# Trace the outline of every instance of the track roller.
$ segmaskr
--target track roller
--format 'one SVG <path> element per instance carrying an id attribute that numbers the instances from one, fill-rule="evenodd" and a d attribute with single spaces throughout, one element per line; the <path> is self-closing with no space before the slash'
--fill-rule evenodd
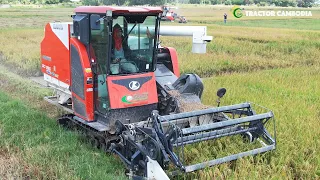
<path id="1" fill-rule="evenodd" d="M 99 139 L 95 136 L 91 134 L 89 136 L 88 134 L 89 143 L 95 148 L 100 148 L 100 144 Z"/>

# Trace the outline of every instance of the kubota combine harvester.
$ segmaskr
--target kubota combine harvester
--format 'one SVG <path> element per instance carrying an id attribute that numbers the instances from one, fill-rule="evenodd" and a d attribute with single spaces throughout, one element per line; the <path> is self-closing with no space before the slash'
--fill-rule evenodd
<path id="1" fill-rule="evenodd" d="M 49 102 L 70 112 L 57 120 L 62 125 L 73 124 L 80 128 L 88 134 L 92 144 L 106 151 L 117 154 L 126 166 L 131 177 L 142 177 L 160 179 L 166 179 L 177 172 L 190 172 L 237 159 L 245 156 L 257 154 L 275 149 L 275 138 L 268 133 L 265 126 L 268 121 L 273 119 L 273 113 L 269 111 L 258 115 L 253 109 L 250 103 L 245 103 L 227 106 L 219 106 L 208 108 L 201 104 L 201 98 L 204 87 L 201 79 L 194 73 L 180 75 L 178 65 L 177 54 L 174 48 L 159 46 L 159 35 L 193 35 L 193 53 L 205 53 L 206 43 L 213 38 L 206 35 L 206 28 L 195 28 L 160 27 L 161 13 L 161 8 L 92 6 L 76 8 L 72 23 L 48 23 L 45 28 L 45 36 L 41 44 L 42 71 L 47 82 L 55 91 L 55 96 L 44 98 Z M 254 149 L 192 165 L 188 165 L 184 160 L 183 152 L 189 145 L 232 135 L 241 135 L 252 141 L 260 142 L 261 146 Z M 225 94 L 226 90 L 222 88 L 218 90 L 218 100 Z"/>
<path id="2" fill-rule="evenodd" d="M 167 6 L 162 6 L 161 20 L 164 21 L 170 21 L 174 22 L 172 21 L 178 20 L 179 23 L 187 23 L 187 21 L 185 17 L 183 16 L 181 16 L 174 12 L 172 9 L 178 9 L 176 8 L 175 8 Z"/>

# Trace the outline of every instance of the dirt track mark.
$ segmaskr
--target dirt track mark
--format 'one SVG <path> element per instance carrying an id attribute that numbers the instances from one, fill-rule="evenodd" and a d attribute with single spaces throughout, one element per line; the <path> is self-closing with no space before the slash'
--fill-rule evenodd
<path id="1" fill-rule="evenodd" d="M 43 75 L 42 74 L 40 70 L 27 70 L 20 67 L 15 64 L 8 62 L 7 57 L 3 55 L 3 54 L 0 50 L 0 65 L 4 66 L 7 69 L 14 73 L 19 75 L 23 77 L 39 76 Z"/>
<path id="2" fill-rule="evenodd" d="M 28 179 L 27 176 L 23 177 L 23 166 L 19 157 L 9 152 L 5 149 L 0 149 L 0 179 Z"/>
<path id="3" fill-rule="evenodd" d="M 43 89 L 44 88 L 37 85 L 38 84 L 33 83 L 28 79 L 22 77 L 18 75 L 12 75 L 15 73 L 10 72 L 6 72 L 7 70 L 6 68 L 0 65 L 0 90 L 5 92 L 10 96 L 15 99 L 18 99 L 25 103 L 29 106 L 47 114 L 48 117 L 53 118 L 59 117 L 63 112 L 55 106 L 52 105 L 47 102 L 43 99 L 45 95 L 40 93 L 39 94 L 39 89 Z M 17 76 L 18 77 L 13 77 L 13 76 Z"/>

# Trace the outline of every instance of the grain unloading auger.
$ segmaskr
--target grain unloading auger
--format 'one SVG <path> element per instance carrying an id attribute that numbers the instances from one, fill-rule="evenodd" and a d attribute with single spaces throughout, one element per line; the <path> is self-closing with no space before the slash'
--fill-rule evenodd
<path id="1" fill-rule="evenodd" d="M 249 103 L 219 107 L 221 98 L 227 91 L 223 88 L 218 91 L 218 107 L 206 107 L 201 102 L 203 87 L 202 80 L 194 73 L 180 75 L 177 54 L 174 48 L 159 46 L 159 35 L 182 35 L 193 36 L 193 44 L 192 51 L 196 53 L 205 53 L 207 43 L 213 38 L 206 35 L 206 27 L 174 27 L 162 26 L 160 30 L 161 9 L 157 8 L 94 6 L 76 8 L 72 23 L 47 23 L 45 30 L 45 36 L 41 44 L 42 73 L 49 86 L 55 90 L 55 95 L 44 98 L 49 102 L 70 112 L 58 119 L 59 123 L 65 125 L 74 125 L 87 133 L 92 145 L 109 152 L 117 154 L 125 164 L 131 177 L 142 177 L 160 179 L 168 178 L 166 171 L 171 175 L 176 175 L 178 171 L 183 172 L 190 172 L 243 157 L 268 151 L 275 148 L 275 141 L 266 129 L 266 124 L 274 117 L 271 111 L 257 115 Z M 234 135 L 239 135 L 247 139 L 251 142 L 259 141 L 262 147 L 257 148 L 219 158 L 215 157 L 189 166 L 190 161 L 184 157 L 184 152 L 189 149 L 188 145 L 210 142 L 215 139 Z"/>

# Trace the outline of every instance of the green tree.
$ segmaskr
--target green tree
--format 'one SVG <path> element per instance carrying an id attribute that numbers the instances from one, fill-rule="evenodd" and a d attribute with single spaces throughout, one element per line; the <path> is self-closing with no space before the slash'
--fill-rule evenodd
<path id="1" fill-rule="evenodd" d="M 246 5 L 249 5 L 254 3 L 254 0 L 244 0 L 244 2 L 242 2 Z"/>
<path id="2" fill-rule="evenodd" d="M 165 0 L 129 0 L 129 5 L 143 5 L 147 4 L 152 5 L 161 5 L 165 4 Z"/>
<path id="3" fill-rule="evenodd" d="M 46 4 L 55 4 L 59 3 L 59 0 L 46 0 L 45 3 Z"/>
<path id="4" fill-rule="evenodd" d="M 244 4 L 244 0 L 231 0 L 232 5 L 243 5 Z"/>
<path id="5" fill-rule="evenodd" d="M 297 6 L 300 7 L 312 7 L 314 5 L 315 1 L 316 0 L 298 0 L 297 2 Z"/>
<path id="6" fill-rule="evenodd" d="M 129 3 L 131 5 L 141 5 L 148 4 L 148 1 L 146 0 L 130 0 Z"/>
<path id="7" fill-rule="evenodd" d="M 95 6 L 99 5 L 99 1 L 97 0 L 84 0 L 81 2 L 85 5 L 88 5 Z"/>
<path id="8" fill-rule="evenodd" d="M 276 6 L 287 7 L 292 6 L 296 6 L 297 3 L 296 0 L 272 0 L 268 3 L 273 4 Z"/>
<path id="9" fill-rule="evenodd" d="M 225 0 L 224 3 L 226 5 L 232 5 L 232 1 L 230 0 Z"/>
<path id="10" fill-rule="evenodd" d="M 213 5 L 221 3 L 220 2 L 220 0 L 211 0 L 210 3 Z"/>
<path id="11" fill-rule="evenodd" d="M 200 4 L 201 1 L 199 0 L 190 0 L 189 3 L 192 4 Z"/>
<path id="12" fill-rule="evenodd" d="M 103 1 L 99 4 L 106 5 L 114 5 L 112 4 L 119 5 L 124 5 L 126 2 L 126 0 L 101 0 Z"/>

